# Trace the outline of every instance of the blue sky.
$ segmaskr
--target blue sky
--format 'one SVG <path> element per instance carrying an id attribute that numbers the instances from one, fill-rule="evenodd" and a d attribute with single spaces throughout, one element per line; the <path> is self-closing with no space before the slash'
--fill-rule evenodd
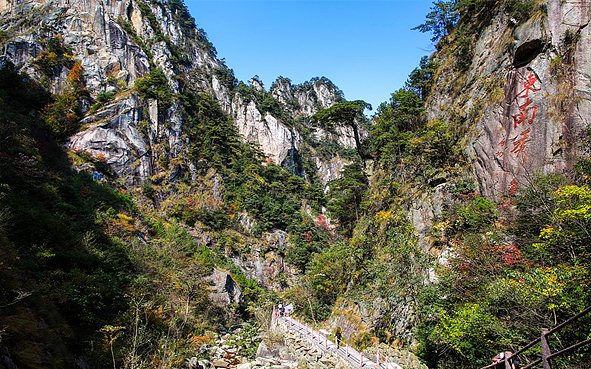
<path id="1" fill-rule="evenodd" d="M 322 1 L 290 0 L 184 0 L 199 27 L 205 30 L 218 52 L 218 58 L 224 58 L 239 80 L 247 81 L 257 74 L 267 89 L 278 76 L 290 78 L 295 85 L 316 77 L 325 76 L 334 82 L 344 93 L 347 100 L 362 99 L 372 104 L 375 110 L 380 103 L 388 100 L 392 92 L 402 87 L 409 74 L 418 64 L 421 57 L 430 54 L 434 48 L 428 35 L 410 29 L 422 23 L 432 4 L 432 0 L 392 0 L 386 1 L 326 0 Z"/>

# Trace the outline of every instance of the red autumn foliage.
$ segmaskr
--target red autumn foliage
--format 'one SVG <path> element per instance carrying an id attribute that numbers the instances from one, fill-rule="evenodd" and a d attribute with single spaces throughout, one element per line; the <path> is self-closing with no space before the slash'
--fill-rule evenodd
<path id="1" fill-rule="evenodd" d="M 327 220 L 326 216 L 322 215 L 317 215 L 316 218 L 315 225 L 321 228 L 327 232 L 332 232 L 332 230 L 330 226 L 327 222 Z"/>
<path id="2" fill-rule="evenodd" d="M 308 231 L 304 233 L 303 232 L 303 236 L 307 239 L 305 240 L 310 244 L 314 243 L 313 242 L 313 235 L 312 231 Z"/>

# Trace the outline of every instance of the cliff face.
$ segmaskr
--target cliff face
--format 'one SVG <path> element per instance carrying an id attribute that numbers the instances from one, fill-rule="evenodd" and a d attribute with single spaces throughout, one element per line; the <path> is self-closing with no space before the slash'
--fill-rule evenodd
<path id="1" fill-rule="evenodd" d="M 506 10 L 505 2 L 495 2 L 478 14 L 470 13 L 457 26 L 470 29 L 469 35 L 453 32 L 441 41 L 431 59 L 438 66 L 434 73 L 431 90 L 425 103 L 427 122 L 442 121 L 462 134 L 457 147 L 461 148 L 464 159 L 440 168 L 420 183 L 404 176 L 401 163 L 390 175 L 406 185 L 404 193 L 390 193 L 393 197 L 403 198 L 402 205 L 385 209 L 393 212 L 402 207 L 415 235 L 417 248 L 410 253 L 409 259 L 420 254 L 427 255 L 429 262 L 413 261 L 415 269 L 407 276 L 408 280 L 419 274 L 421 279 L 412 286 L 428 285 L 439 280 L 436 271 L 439 266 L 448 265 L 455 252 L 453 242 L 437 240 L 438 226 L 454 228 L 453 208 L 461 206 L 472 196 L 480 195 L 493 201 L 503 201 L 520 189 L 529 187 L 537 174 L 568 173 L 575 163 L 589 151 L 584 145 L 590 123 L 591 95 L 589 55 L 591 3 L 578 1 L 537 1 L 530 12 L 517 19 Z M 368 303 L 357 301 L 358 305 L 368 307 L 359 311 L 363 321 L 378 330 L 381 323 L 396 336 L 410 343 L 415 343 L 418 311 L 417 291 L 406 290 L 403 296 L 387 304 L 376 298 Z M 373 198 L 380 198 L 381 193 L 387 191 L 386 181 L 377 169 L 371 178 Z M 373 231 L 377 243 L 388 237 L 387 232 Z M 513 236 L 507 235 L 506 242 Z"/>
<path id="2" fill-rule="evenodd" d="M 591 19 L 591 4 L 577 1 L 548 1 L 527 18 L 519 22 L 509 16 L 503 7 L 494 8 L 495 12 L 478 31 L 469 47 L 468 57 L 463 56 L 463 67 L 459 67 L 458 47 L 452 34 L 446 46 L 442 46 L 431 58 L 439 64 L 426 105 L 428 122 L 438 119 L 448 122 L 457 122 L 456 126 L 467 126 L 468 135 L 464 138 L 468 172 L 472 177 L 479 193 L 495 201 L 520 189 L 529 187 L 535 174 L 566 173 L 588 148 L 582 146 L 584 135 L 589 127 L 589 112 L 591 108 L 589 76 L 590 62 L 587 47 L 591 40 L 588 24 Z M 454 182 L 444 175 L 439 183 L 416 196 L 410 205 L 408 214 L 417 232 L 422 249 L 433 253 L 428 235 L 434 223 L 433 219 L 441 214 L 453 200 Z"/>
<path id="3" fill-rule="evenodd" d="M 486 197 L 497 198 L 506 193 L 528 186 L 534 173 L 561 172 L 570 167 L 580 152 L 580 136 L 589 125 L 589 111 L 591 107 L 589 78 L 590 60 L 588 51 L 591 35 L 588 25 L 591 18 L 591 3 L 578 1 L 549 1 L 527 19 L 519 23 L 502 10 L 498 11 L 476 40 L 472 52 L 473 56 L 466 71 L 454 71 L 454 60 L 448 49 L 434 56 L 441 61 L 442 67 L 436 80 L 436 86 L 427 104 L 430 119 L 465 119 L 471 127 L 474 139 L 469 143 L 468 152 L 480 190 Z"/>
<path id="4" fill-rule="evenodd" d="M 267 92 L 261 82 L 255 79 L 249 81 L 254 94 L 265 99 L 273 99 L 279 103 L 281 112 L 271 112 L 265 109 L 261 100 L 230 91 L 219 83 L 214 83 L 214 91 L 219 100 L 225 101 L 226 111 L 233 117 L 239 132 L 246 141 L 256 143 L 273 163 L 292 168 L 292 172 L 302 176 L 311 175 L 297 168 L 297 157 L 304 148 L 312 156 L 306 158 L 314 163 L 319 178 L 323 184 L 338 177 L 342 166 L 350 162 L 334 152 L 327 157 L 314 148 L 321 142 L 332 142 L 348 149 L 356 147 L 352 129 L 338 127 L 333 133 L 317 127 L 312 128 L 312 135 L 305 134 L 310 116 L 343 100 L 342 92 L 327 79 L 313 79 L 300 85 L 293 85 L 289 79 L 280 77 L 273 83 Z"/>
<path id="5" fill-rule="evenodd" d="M 70 58 L 81 62 L 84 86 L 91 96 L 83 107 L 82 129 L 71 138 L 72 150 L 87 152 L 96 157 L 104 157 L 115 173 L 129 183 L 137 183 L 161 171 L 157 163 L 157 158 L 164 157 L 169 160 L 182 157 L 187 145 L 183 124 L 185 119 L 182 106 L 176 98 L 166 105 L 154 98 L 140 97 L 132 88 L 138 79 L 148 76 L 153 70 L 161 70 L 166 78 L 166 87 L 173 97 L 188 89 L 204 92 L 216 97 L 224 111 L 231 116 L 244 140 L 257 143 L 265 154 L 278 165 L 290 165 L 290 158 L 297 153 L 303 140 L 297 130 L 275 114 L 261 109 L 255 101 L 245 98 L 221 81 L 215 71 L 228 69 L 215 57 L 215 50 L 201 31 L 195 28 L 193 21 L 184 8 L 173 1 L 156 4 L 142 1 L 19 1 L 1 0 L 0 10 L 5 20 L 1 26 L 8 37 L 4 47 L 5 55 L 19 69 L 38 79 L 43 77 L 34 63 L 48 50 L 48 41 L 58 37 L 70 54 Z M 343 96 L 329 81 L 320 80 L 308 84 L 308 88 L 295 90 L 288 81 L 276 83 L 270 92 L 265 92 L 260 84 L 257 89 L 280 100 L 289 117 L 295 119 L 308 116 L 339 101 Z M 54 93 L 63 90 L 70 72 L 66 66 L 57 66 L 46 83 Z M 341 163 L 310 158 L 325 175 L 321 178 L 325 182 L 334 178 L 335 171 L 330 167 Z M 91 102 L 96 101 L 100 93 L 114 94 L 112 98 L 97 109 L 90 109 Z M 333 138 L 343 145 L 353 146 L 352 138 L 344 132 L 345 136 Z"/>
<path id="6" fill-rule="evenodd" d="M 178 13 L 163 5 L 155 6 L 148 3 L 128 1 L 33 1 L 21 2 L 1 1 L 0 7 L 7 22 L 1 26 L 11 36 L 5 48 L 7 57 L 20 69 L 37 78 L 43 78 L 33 64 L 47 47 L 48 39 L 59 38 L 70 52 L 73 59 L 80 60 L 85 87 L 95 99 L 99 93 L 114 93 L 116 97 L 94 112 L 87 106 L 82 108 L 85 115 L 81 122 L 82 130 L 71 138 L 71 149 L 88 152 L 95 156 L 103 156 L 116 173 L 131 183 L 137 183 L 158 171 L 154 159 L 163 154 L 173 158 L 183 151 L 182 128 L 183 119 L 176 102 L 169 107 L 158 106 L 156 99 L 141 99 L 130 89 L 137 80 L 156 68 L 160 68 L 166 76 L 168 87 L 172 94 L 179 94 L 182 86 L 176 75 L 189 75 L 188 83 L 204 90 L 212 89 L 205 73 L 191 72 L 198 69 L 207 71 L 220 66 L 210 45 L 204 42 L 203 36 L 190 27 L 181 27 Z M 61 90 L 68 75 L 68 68 L 57 66 L 49 83 L 54 93 Z M 157 148 L 159 143 L 170 148 L 169 153 Z M 140 134 L 142 124 L 148 125 L 144 135 Z M 184 45 L 182 50 L 173 50 L 174 45 Z M 177 61 L 182 52 L 183 62 Z"/>

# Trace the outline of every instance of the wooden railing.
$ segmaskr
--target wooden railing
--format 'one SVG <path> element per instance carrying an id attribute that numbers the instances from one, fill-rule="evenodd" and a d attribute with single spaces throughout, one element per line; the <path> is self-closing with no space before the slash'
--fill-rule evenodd
<path id="1" fill-rule="evenodd" d="M 492 364 L 480 369 L 487 369 L 491 368 L 500 369 L 511 369 L 513 368 L 511 364 L 518 356 L 540 342 L 541 351 L 540 358 L 524 366 L 520 367 L 520 369 L 528 369 L 538 365 L 542 364 L 543 369 L 552 369 L 551 360 L 568 353 L 578 348 L 591 344 L 591 339 L 584 340 L 579 342 L 559 351 L 552 353 L 549 344 L 549 336 L 557 332 L 564 327 L 574 324 L 577 320 L 591 312 L 591 307 L 589 307 L 578 314 L 549 330 L 544 327 L 541 331 L 541 337 L 529 343 L 518 351 L 514 353 L 507 352 L 504 359 L 501 362 Z"/>

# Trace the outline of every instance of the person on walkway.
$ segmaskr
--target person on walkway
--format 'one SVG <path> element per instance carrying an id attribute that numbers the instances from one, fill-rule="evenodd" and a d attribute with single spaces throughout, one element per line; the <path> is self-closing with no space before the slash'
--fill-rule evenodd
<path id="1" fill-rule="evenodd" d="M 335 334 L 335 339 L 337 351 L 339 349 L 341 344 L 342 338 L 341 328 L 339 327 L 337 327 Z"/>
<path id="2" fill-rule="evenodd" d="M 506 358 L 508 359 L 510 366 L 511 369 L 519 369 L 519 362 L 513 357 L 513 353 L 509 351 L 505 352 L 501 352 L 491 359 L 495 365 L 495 368 L 500 368 L 505 369 L 505 365 L 500 365 L 505 362 Z"/>
<path id="3" fill-rule="evenodd" d="M 283 305 L 281 304 L 279 304 L 279 315 L 280 317 L 284 317 L 285 313 L 285 309 Z"/>

